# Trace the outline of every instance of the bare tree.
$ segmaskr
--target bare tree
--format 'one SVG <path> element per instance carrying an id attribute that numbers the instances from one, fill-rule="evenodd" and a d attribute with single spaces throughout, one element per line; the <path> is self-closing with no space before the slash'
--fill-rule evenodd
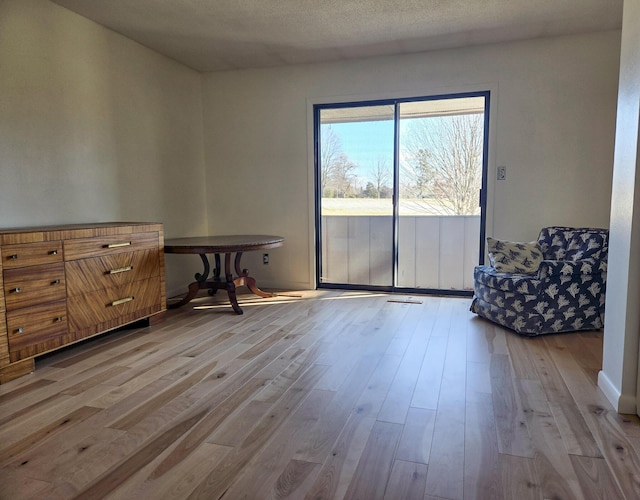
<path id="1" fill-rule="evenodd" d="M 482 158 L 484 130 L 483 114 L 468 114 L 415 120 L 410 126 L 404 154 L 403 174 L 410 180 L 408 190 L 418 197 L 432 196 L 447 202 L 442 206 L 445 212 L 457 215 L 478 214 L 478 199 L 481 186 Z"/>
<path id="2" fill-rule="evenodd" d="M 358 178 L 356 174 L 358 167 L 344 152 L 340 138 L 332 129 L 330 125 L 321 130 L 320 170 L 321 180 L 322 196 L 327 197 L 348 197 L 356 195 Z"/>
<path id="3" fill-rule="evenodd" d="M 358 165 L 353 162 L 343 153 L 341 153 L 333 164 L 328 187 L 334 191 L 334 196 L 343 198 L 353 196 L 355 196 L 356 192 L 355 182 L 357 181 L 357 175 L 353 172 L 357 170 Z"/>
<path id="4" fill-rule="evenodd" d="M 373 185 L 377 192 L 377 198 L 385 197 L 384 195 L 391 190 L 389 186 L 391 179 L 390 171 L 387 160 L 386 158 L 378 158 L 373 171 Z"/>
<path id="5" fill-rule="evenodd" d="M 402 164 L 401 170 L 402 172 L 400 189 L 403 197 L 423 199 L 432 195 L 432 185 L 434 181 L 434 170 L 431 165 L 430 157 L 430 153 L 419 144 L 412 144 L 418 140 L 414 139 L 409 141 L 410 145 L 408 149 L 410 153 L 409 157 Z"/>
<path id="6" fill-rule="evenodd" d="M 342 144 L 340 138 L 332 129 L 330 125 L 322 128 L 321 133 L 320 162 L 320 170 L 322 194 L 324 196 L 330 184 L 340 155 L 343 155 Z"/>

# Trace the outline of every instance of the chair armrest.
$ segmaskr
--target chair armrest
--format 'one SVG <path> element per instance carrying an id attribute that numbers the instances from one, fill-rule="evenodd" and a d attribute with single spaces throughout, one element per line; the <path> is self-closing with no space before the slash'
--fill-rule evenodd
<path id="1" fill-rule="evenodd" d="M 545 279 L 556 276 L 596 275 L 607 271 L 606 261 L 598 260 L 590 258 L 573 261 L 553 260 L 543 260 L 540 265 L 538 271 L 538 279 Z"/>

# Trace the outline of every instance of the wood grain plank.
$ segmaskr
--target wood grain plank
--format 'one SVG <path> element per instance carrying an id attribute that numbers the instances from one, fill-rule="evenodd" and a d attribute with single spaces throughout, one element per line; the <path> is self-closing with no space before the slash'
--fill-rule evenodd
<path id="1" fill-rule="evenodd" d="M 499 451 L 501 453 L 525 457 L 533 457 L 533 450 L 527 426 L 527 420 L 512 376 L 510 360 L 507 355 L 493 355 L 490 363 L 493 405 L 497 431 Z"/>
<path id="2" fill-rule="evenodd" d="M 548 338 L 547 343 L 569 353 L 571 358 L 576 361 L 580 368 L 593 384 L 597 385 L 598 372 L 602 369 L 602 335 L 594 335 L 593 332 L 580 332 L 575 335 L 560 335 L 553 338 Z"/>
<path id="3" fill-rule="evenodd" d="M 499 498 L 502 490 L 499 463 L 499 456 L 496 427 L 491 396 L 487 394 L 473 401 L 467 401 L 465 420 L 464 459 L 464 498 Z"/>
<path id="4" fill-rule="evenodd" d="M 625 498 L 616 482 L 611 471 L 603 458 L 597 458 L 573 455 L 569 456 L 581 487 L 585 499 L 602 500 L 613 498 Z"/>
<path id="5" fill-rule="evenodd" d="M 395 460 L 383 499 L 388 500 L 394 500 L 398 499 L 409 500 L 423 500 L 428 466 L 424 464 L 413 463 L 400 460 Z"/>
<path id="6" fill-rule="evenodd" d="M 245 438 L 247 432 L 253 428 L 264 414 L 268 411 L 273 403 L 261 401 L 252 400 L 247 403 L 242 405 L 236 410 L 227 416 L 216 429 L 212 431 L 206 442 L 223 446 L 231 447 L 240 445 Z"/>
<path id="7" fill-rule="evenodd" d="M 314 462 L 296 460 L 292 458 L 308 437 L 307 428 L 312 426 L 318 421 L 322 408 L 326 406 L 334 396 L 332 392 L 313 388 L 308 396 L 290 416 L 286 421 L 286 425 L 276 430 L 272 440 L 254 454 L 251 460 L 238 475 L 233 484 L 224 494 L 230 498 L 253 498 L 268 497 L 267 491 L 294 488 L 297 483 L 292 476 L 288 478 L 284 472 L 289 466 L 299 465 L 304 478 L 313 471 L 317 472 L 320 468 L 320 464 L 316 463 L 317 467 L 307 467 Z"/>
<path id="8" fill-rule="evenodd" d="M 81 443 L 99 432 L 120 413 L 140 404 L 140 400 L 155 394 L 164 385 L 161 381 L 149 384 L 130 396 L 120 401 L 113 406 L 105 409 L 88 419 L 75 426 L 73 433 L 58 433 L 47 440 L 46 446 L 31 448 L 28 454 L 28 459 L 32 462 L 55 464 L 62 450 L 69 449 L 73 447 L 82 447 Z M 29 430 L 25 435 L 32 433 L 39 420 L 41 426 L 43 421 L 48 423 L 47 415 L 36 414 L 27 419 L 23 419 L 26 423 Z M 66 398 L 60 408 L 73 408 L 73 398 Z M 111 430 L 111 435 L 121 435 L 122 431 Z M 117 461 L 117 456 L 112 460 Z"/>
<path id="9" fill-rule="evenodd" d="M 120 366 L 113 366 L 108 368 L 69 387 L 62 391 L 62 394 L 76 396 L 90 389 L 96 385 L 103 384 L 116 376 L 128 370 L 128 368 Z"/>
<path id="10" fill-rule="evenodd" d="M 533 500 L 542 500 L 543 496 L 533 458 L 522 457 L 506 454 L 499 454 L 499 465 L 501 473 L 502 485 L 502 493 L 501 497 L 505 500 L 515 499 L 524 500 L 528 499 Z"/>
<path id="11" fill-rule="evenodd" d="M 531 338 L 524 344 L 529 354 L 529 358 L 534 366 L 537 376 L 545 390 L 546 400 L 561 403 L 573 403 L 573 398 L 558 368 L 555 363 L 549 350 L 544 336 Z"/>
<path id="12" fill-rule="evenodd" d="M 300 461 L 322 463 L 337 439 L 342 429 L 346 423 L 357 402 L 378 364 L 381 356 L 365 356 L 354 368 L 337 392 L 335 392 L 329 404 L 320 409 L 317 421 L 308 423 L 305 430 L 305 438 L 292 458 Z"/>
<path id="13" fill-rule="evenodd" d="M 113 442 L 122 436 L 123 432 L 102 428 L 94 429 L 92 433 L 72 444 L 64 444 L 56 449 L 51 451 L 51 445 L 61 434 L 55 436 L 42 445 L 29 450 L 21 455 L 6 468 L 19 477 L 28 477 L 50 482 L 52 491 L 51 497 L 74 497 L 91 479 L 104 472 L 114 458 L 104 458 Z M 74 429 L 79 429 L 85 424 L 92 422 L 94 416 L 75 426 Z"/>
<path id="14" fill-rule="evenodd" d="M 137 473 L 132 475 L 124 484 L 114 490 L 107 498 L 126 499 L 161 499 L 172 500 L 184 498 L 190 494 L 204 476 L 223 459 L 229 451 L 228 447 L 207 443 L 203 443 L 183 462 L 177 467 L 175 476 L 165 476 L 150 478 L 149 473 L 165 455 L 160 455 Z"/>
<path id="15" fill-rule="evenodd" d="M 512 334 L 490 322 L 484 321 L 477 317 L 473 317 L 469 320 L 467 340 L 467 351 L 466 358 L 468 362 L 486 363 L 490 362 L 491 354 L 509 354 L 507 343 L 507 338 Z"/>
<path id="16" fill-rule="evenodd" d="M 420 331 L 413 336 L 396 373 L 389 391 L 378 416 L 378 420 L 395 423 L 404 424 L 409 407 L 413 398 L 415 388 L 424 359 L 429 342 L 429 337 Z"/>
<path id="17" fill-rule="evenodd" d="M 551 412 L 547 401 L 529 400 L 527 404 L 526 412 L 528 427 L 531 437 L 531 441 L 534 451 L 534 461 L 538 474 L 539 482 L 544 498 L 580 498 L 582 494 L 580 485 L 563 442 L 562 437 Z"/>
<path id="18" fill-rule="evenodd" d="M 53 383 L 55 383 L 55 381 L 47 379 L 38 379 L 38 380 L 26 382 L 21 385 L 16 385 L 16 387 L 8 390 L 6 385 L 1 386 L 6 390 L 0 394 L 0 405 L 7 407 L 9 403 L 19 397 L 23 397 L 24 395 L 48 386 Z"/>
<path id="19" fill-rule="evenodd" d="M 117 376 L 109 382 L 117 384 L 116 387 L 109 386 L 110 390 L 104 394 L 100 395 L 89 401 L 90 406 L 105 408 L 111 407 L 123 399 L 133 394 L 151 383 L 160 379 L 164 380 L 164 376 L 168 373 L 180 368 L 184 368 L 192 360 L 189 358 L 184 358 L 176 357 L 164 361 L 155 366 L 155 368 L 149 370 L 145 370 L 143 374 L 133 377 L 127 382 L 120 384 Z M 126 373 L 128 375 L 132 368 Z"/>
<path id="20" fill-rule="evenodd" d="M 343 333 L 349 331 L 348 335 L 337 335 L 333 337 L 333 341 L 323 353 L 318 362 L 327 364 L 331 366 L 317 387 L 329 390 L 337 390 L 347 375 L 363 356 L 378 356 L 383 352 L 387 352 L 395 334 L 405 323 L 407 311 L 386 306 L 376 312 L 372 310 L 367 312 L 366 316 L 362 314 L 346 322 L 342 328 Z"/>
<path id="21" fill-rule="evenodd" d="M 534 363 L 531 357 L 530 351 L 527 347 L 529 341 L 535 341 L 531 339 L 519 337 L 512 334 L 508 334 L 505 336 L 510 358 L 511 356 L 515 376 L 520 379 L 531 379 L 538 380 L 539 376 Z"/>
<path id="22" fill-rule="evenodd" d="M 466 369 L 467 365 L 466 356 L 466 345 L 468 325 L 468 321 L 456 317 L 456 309 L 452 313 L 454 317 L 451 322 L 447 343 L 445 360 L 443 368 L 441 385 L 447 390 L 441 390 L 439 395 L 438 404 L 438 410 L 453 411 L 464 413 L 466 392 Z M 460 304 L 457 304 L 456 308 L 460 309 Z"/>
<path id="23" fill-rule="evenodd" d="M 270 492 L 268 492 L 265 498 L 281 499 L 290 498 L 302 498 L 305 492 L 307 491 L 314 480 L 321 466 L 317 463 L 294 460 L 290 460 L 287 464 L 275 483 Z"/>
<path id="24" fill-rule="evenodd" d="M 166 389 L 134 410 L 123 416 L 108 426 L 115 429 L 126 430 L 130 429 L 145 417 L 149 415 L 183 393 L 206 377 L 218 364 L 216 359 L 190 374 L 173 385 L 169 385 Z"/>
<path id="25" fill-rule="evenodd" d="M 257 450 L 265 444 L 288 417 L 288 412 L 297 407 L 306 396 L 306 391 L 299 389 L 313 387 L 328 367 L 320 365 L 314 365 L 303 374 L 290 389 L 286 391 L 270 411 L 247 436 L 241 445 L 234 448 L 216 468 L 203 480 L 188 498 L 218 498 L 231 486 L 240 470 L 251 460 Z"/>
<path id="26" fill-rule="evenodd" d="M 260 342 L 249 349 L 237 358 L 250 360 L 258 356 L 273 346 L 281 339 L 290 334 L 288 331 L 279 330 Z M 297 335 L 293 337 L 293 338 L 297 338 Z"/>
<path id="27" fill-rule="evenodd" d="M 415 390 L 410 406 L 426 409 L 433 410 L 437 409 L 440 395 L 441 385 L 445 359 L 447 350 L 447 337 L 432 335 L 429 342 L 424 358 L 420 373 L 416 382 Z"/>
<path id="28" fill-rule="evenodd" d="M 265 385 L 266 381 L 262 379 L 251 379 L 246 383 L 236 389 L 226 398 L 219 397 L 222 401 L 212 401 L 206 406 L 203 415 L 198 405 L 190 410 L 191 413 L 198 411 L 202 417 L 189 428 L 181 441 L 152 473 L 153 477 L 164 475 L 185 459 L 199 446 L 204 442 L 211 433 L 249 397 L 253 395 Z"/>
<path id="29" fill-rule="evenodd" d="M 567 451 L 571 455 L 576 455 L 585 457 L 602 458 L 602 454 L 592 434 L 587 425 L 579 408 L 575 405 L 560 403 L 549 402 L 549 407 L 553 415 L 554 419 L 562 438 L 563 443 Z"/>
<path id="30" fill-rule="evenodd" d="M 46 491 L 52 486 L 49 482 L 14 474 L 5 469 L 0 469 L 0 484 L 2 484 L 1 494 L 0 498 L 6 498 L 12 500 L 46 498 Z"/>
<path id="31" fill-rule="evenodd" d="M 466 368 L 466 389 L 465 394 L 466 398 L 466 402 L 479 400 L 481 401 L 486 399 L 486 396 L 491 394 L 492 390 L 490 366 L 490 362 L 483 363 L 467 361 Z"/>
<path id="32" fill-rule="evenodd" d="M 587 405 L 581 409 L 587 423 L 609 467 L 613 472 L 620 490 L 626 498 L 640 498 L 640 456 L 618 422 L 617 414 L 611 409 L 597 405 Z"/>
<path id="33" fill-rule="evenodd" d="M 396 454 L 396 459 L 403 461 L 424 464 L 428 464 L 430 455 L 435 423 L 436 411 L 419 408 L 410 408 L 408 412 L 406 420 Z"/>
<path id="34" fill-rule="evenodd" d="M 313 500 L 340 498 L 344 497 L 354 475 L 376 419 L 364 409 L 351 414 L 338 439 L 324 463 L 315 481 L 305 495 L 305 499 Z"/>
<path id="35" fill-rule="evenodd" d="M 102 498 L 123 484 L 129 477 L 154 459 L 198 423 L 206 415 L 203 409 L 200 413 L 196 413 L 174 424 L 152 439 L 144 446 L 113 468 L 109 470 L 81 491 L 80 495 L 86 498 Z"/>
<path id="36" fill-rule="evenodd" d="M 545 345 L 548 346 L 548 352 L 556 370 L 562 378 L 564 385 L 567 389 L 571 398 L 564 396 L 559 403 L 566 399 L 571 406 L 576 402 L 590 404 L 606 404 L 606 399 L 604 395 L 597 386 L 597 378 L 590 377 L 582 368 L 576 360 L 573 352 L 565 347 L 565 342 L 553 337 L 552 339 L 545 339 Z"/>
<path id="37" fill-rule="evenodd" d="M 453 499 L 463 499 L 464 477 L 465 430 L 465 413 L 448 409 L 443 411 L 439 409 L 436 415 L 426 483 L 426 494 L 438 497 Z"/>
<path id="38" fill-rule="evenodd" d="M 80 407 L 80 408 L 59 419 L 40 429 L 10 446 L 0 450 L 0 466 L 8 461 L 12 460 L 16 457 L 30 448 L 40 445 L 45 441 L 56 434 L 64 432 L 69 428 L 101 411 L 99 408 L 87 407 Z"/>
<path id="39" fill-rule="evenodd" d="M 383 498 L 387 482 L 391 473 L 394 459 L 394 454 L 402 429 L 400 425 L 386 422 L 377 421 L 374 425 L 351 482 L 344 498 L 347 500 L 352 499 L 364 498 L 372 500 Z"/>
<path id="40" fill-rule="evenodd" d="M 328 499 L 344 497 L 354 474 L 369 437 L 372 428 L 375 422 L 375 418 L 384 401 L 394 375 L 401 360 L 401 356 L 390 356 L 385 353 L 357 402 L 356 406 L 348 419 L 337 440 L 326 459 L 318 477 L 305 498 L 321 498 Z"/>

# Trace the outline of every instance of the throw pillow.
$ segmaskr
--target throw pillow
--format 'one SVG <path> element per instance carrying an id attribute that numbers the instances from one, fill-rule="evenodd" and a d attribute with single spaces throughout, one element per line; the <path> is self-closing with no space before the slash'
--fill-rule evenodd
<path id="1" fill-rule="evenodd" d="M 532 274 L 536 273 L 543 259 L 542 251 L 537 241 L 531 242 L 511 242 L 487 237 L 488 252 L 492 266 L 499 272 L 505 273 Z"/>

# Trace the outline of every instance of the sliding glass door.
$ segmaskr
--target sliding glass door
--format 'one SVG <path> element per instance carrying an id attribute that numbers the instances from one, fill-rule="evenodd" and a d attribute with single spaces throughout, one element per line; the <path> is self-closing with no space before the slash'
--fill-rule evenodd
<path id="1" fill-rule="evenodd" d="M 394 105 L 382 104 L 374 106 L 355 106 L 319 109 L 319 136 L 318 150 L 322 254 L 323 270 L 319 283 L 366 285 L 389 287 L 393 285 L 393 235 L 394 121 Z"/>
<path id="2" fill-rule="evenodd" d="M 486 161 L 488 92 L 471 94 L 361 103 L 347 103 L 315 106 L 316 159 L 317 285 L 372 289 L 464 292 L 472 287 L 472 268 L 479 262 L 484 234 L 484 198 L 480 193 L 486 180 Z"/>

